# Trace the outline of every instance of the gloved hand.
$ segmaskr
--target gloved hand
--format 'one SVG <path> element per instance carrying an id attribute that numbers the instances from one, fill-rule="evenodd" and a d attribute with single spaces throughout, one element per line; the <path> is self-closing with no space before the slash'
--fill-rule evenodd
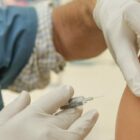
<path id="1" fill-rule="evenodd" d="M 126 8 L 123 14 L 124 15 L 123 18 L 128 26 L 130 27 L 135 34 L 136 35 L 139 48 L 140 48 L 140 3 L 137 2 L 138 3 L 132 4 L 128 7 Z M 140 2 L 140 0 L 138 1 Z"/>
<path id="2" fill-rule="evenodd" d="M 83 140 L 85 137 L 87 135 L 94 125 L 98 117 L 98 113 L 94 110 L 91 111 L 87 113 L 82 117 L 80 117 L 82 113 L 82 109 L 78 108 L 74 109 L 64 110 L 56 113 L 57 110 L 62 106 L 68 103 L 69 99 L 73 96 L 73 89 L 70 87 L 66 86 L 59 89 L 57 89 L 47 94 L 34 103 L 30 105 L 30 97 L 28 93 L 22 93 L 19 98 L 9 105 L 2 111 L 0 113 L 0 139 L 3 140 Z"/>
<path id="3" fill-rule="evenodd" d="M 103 32 L 107 45 L 110 50 L 110 51 L 116 62 L 120 68 L 128 84 L 128 85 L 135 95 L 140 97 L 140 65 L 138 59 L 137 52 L 138 48 L 137 50 L 138 45 L 137 44 L 135 35 L 123 19 L 123 13 L 129 6 L 129 5 L 137 3 L 136 0 L 97 0 L 97 3 L 93 13 L 94 18 L 98 26 Z"/>

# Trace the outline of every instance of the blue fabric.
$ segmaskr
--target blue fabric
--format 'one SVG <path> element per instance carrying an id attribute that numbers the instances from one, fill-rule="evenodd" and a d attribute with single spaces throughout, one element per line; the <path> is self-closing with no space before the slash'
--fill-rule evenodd
<path id="1" fill-rule="evenodd" d="M 1 88 L 0 91 L 0 110 L 2 110 L 4 106 L 3 100 L 1 92 Z"/>
<path id="2" fill-rule="evenodd" d="M 2 88 L 7 88 L 16 78 L 28 61 L 33 50 L 37 29 L 37 17 L 35 9 L 30 7 L 23 8 L 21 7 L 15 7 L 11 6 L 13 7 L 1 8 L 0 9 L 0 85 Z"/>
<path id="3" fill-rule="evenodd" d="M 37 27 L 37 18 L 35 10 L 32 8 L 11 7 L 10 7 L 1 9 L 0 10 L 0 85 L 4 88 L 5 88 L 11 84 L 28 61 L 33 49 L 36 35 Z"/>

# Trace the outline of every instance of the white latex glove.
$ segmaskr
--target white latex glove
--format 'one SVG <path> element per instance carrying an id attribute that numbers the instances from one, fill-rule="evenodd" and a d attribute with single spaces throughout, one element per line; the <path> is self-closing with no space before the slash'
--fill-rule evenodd
<path id="1" fill-rule="evenodd" d="M 132 4 L 127 8 L 126 8 L 123 14 L 124 15 L 123 18 L 129 27 L 130 27 L 137 37 L 137 41 L 140 48 L 140 3 L 135 3 L 136 4 Z M 138 1 L 140 2 L 140 0 Z"/>
<path id="2" fill-rule="evenodd" d="M 107 45 L 110 51 L 116 62 L 120 68 L 128 84 L 128 85 L 135 95 L 140 97 L 140 65 L 138 59 L 137 51 L 137 47 L 138 47 L 135 35 L 123 19 L 123 13 L 127 7 L 128 8 L 131 5 L 137 3 L 137 1 L 135 0 L 97 0 L 97 3 L 93 13 L 94 18 L 98 26 L 103 32 Z"/>
<path id="3" fill-rule="evenodd" d="M 60 88 L 48 93 L 44 96 L 34 103 L 30 105 L 30 97 L 28 93 L 22 93 L 19 98 L 9 105 L 1 112 L 0 113 L 0 139 L 3 140 L 83 140 L 85 137 L 87 135 L 94 125 L 98 117 L 98 115 L 97 111 L 93 110 L 80 117 L 82 113 L 82 109 L 79 108 L 66 110 L 59 112 L 56 115 L 55 112 L 62 106 L 69 102 L 68 101 L 73 95 L 73 89 L 70 87 L 66 86 L 61 88 Z"/>

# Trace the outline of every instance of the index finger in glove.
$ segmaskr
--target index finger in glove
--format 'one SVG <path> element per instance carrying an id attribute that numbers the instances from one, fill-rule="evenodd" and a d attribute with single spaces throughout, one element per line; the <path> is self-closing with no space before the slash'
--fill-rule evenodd
<path id="1" fill-rule="evenodd" d="M 31 105 L 31 109 L 35 108 L 37 112 L 38 110 L 41 113 L 45 113 L 52 114 L 56 112 L 58 108 L 59 109 L 62 106 L 66 105 L 71 98 L 73 96 L 74 92 L 73 88 L 69 86 L 63 86 L 63 87 L 55 89 L 55 90 L 49 92 L 44 96 L 42 97 L 37 101 Z"/>

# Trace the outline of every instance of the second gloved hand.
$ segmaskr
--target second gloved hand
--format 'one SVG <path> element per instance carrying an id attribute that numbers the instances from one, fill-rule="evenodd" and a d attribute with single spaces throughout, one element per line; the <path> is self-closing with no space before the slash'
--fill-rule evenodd
<path id="1" fill-rule="evenodd" d="M 30 98 L 29 94 L 26 93 L 22 93 L 20 97 L 1 111 L 0 114 L 0 139 L 3 140 L 83 140 L 87 135 L 95 124 L 98 117 L 98 113 L 94 110 L 91 111 L 87 113 L 81 117 L 82 111 L 80 108 L 61 111 L 57 113 L 55 112 L 62 106 L 63 106 L 68 103 L 69 99 L 73 96 L 73 89 L 70 87 L 66 86 L 59 89 L 57 89 L 47 94 L 34 103 L 30 105 Z"/>
<path id="2" fill-rule="evenodd" d="M 103 32 L 107 45 L 110 50 L 110 51 L 116 62 L 120 68 L 126 80 L 128 85 L 135 95 L 140 97 L 140 65 L 138 59 L 137 53 L 138 47 L 136 40 L 136 36 L 124 21 L 123 18 L 123 13 L 128 6 L 137 3 L 137 1 L 135 0 L 97 0 L 97 3 L 95 8 L 93 12 L 94 18 L 98 26 Z"/>

